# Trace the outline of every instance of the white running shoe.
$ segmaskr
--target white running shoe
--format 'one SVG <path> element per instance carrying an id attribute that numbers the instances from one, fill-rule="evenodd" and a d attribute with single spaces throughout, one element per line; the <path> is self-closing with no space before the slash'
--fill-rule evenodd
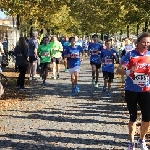
<path id="1" fill-rule="evenodd" d="M 148 148 L 147 148 L 145 140 L 138 139 L 138 145 L 141 149 L 142 150 L 148 150 Z"/>
<path id="2" fill-rule="evenodd" d="M 135 144 L 131 142 L 130 142 L 128 146 L 128 149 L 126 150 L 135 150 Z"/>

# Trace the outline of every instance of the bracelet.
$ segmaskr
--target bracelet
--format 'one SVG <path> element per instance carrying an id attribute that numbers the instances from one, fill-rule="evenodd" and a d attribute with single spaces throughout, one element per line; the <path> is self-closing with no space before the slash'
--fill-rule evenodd
<path id="1" fill-rule="evenodd" d="M 130 70 L 126 70 L 126 74 L 128 77 L 131 73 L 130 72 Z"/>

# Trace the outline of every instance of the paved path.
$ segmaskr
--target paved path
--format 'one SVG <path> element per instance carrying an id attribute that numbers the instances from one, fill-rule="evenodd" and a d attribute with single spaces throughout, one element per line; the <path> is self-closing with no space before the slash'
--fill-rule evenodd
<path id="1" fill-rule="evenodd" d="M 71 97 L 71 86 L 69 73 L 62 72 L 61 75 L 60 80 L 49 80 L 47 86 L 41 86 L 41 80 L 36 81 L 31 84 L 31 88 L 27 92 L 27 99 L 22 101 L 14 107 L 6 111 L 2 112 L 0 119 L 1 128 L 0 133 L 0 150 L 73 150 L 82 150 L 119 149 L 126 149 L 128 140 L 128 132 L 127 127 L 128 117 L 127 110 L 122 101 L 124 97 L 121 97 L 121 91 L 118 90 L 119 81 L 115 78 L 112 89 L 112 97 L 110 98 L 105 97 L 105 95 L 102 91 L 103 81 L 101 72 L 100 77 L 100 84 L 99 88 L 92 87 L 91 82 L 91 69 L 87 58 L 81 68 L 80 79 L 79 84 L 81 91 L 78 97 Z"/>

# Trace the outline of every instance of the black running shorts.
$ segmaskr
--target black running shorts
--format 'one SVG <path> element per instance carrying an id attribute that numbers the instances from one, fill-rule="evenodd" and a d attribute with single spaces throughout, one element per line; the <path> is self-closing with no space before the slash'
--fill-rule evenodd
<path id="1" fill-rule="evenodd" d="M 137 107 L 138 109 L 137 105 L 139 105 L 141 111 L 142 117 L 142 121 L 147 122 L 149 122 L 150 120 L 150 93 L 148 92 L 138 92 L 130 91 L 126 90 L 125 93 L 125 100 L 127 104 L 127 107 L 129 111 L 130 117 L 130 121 L 135 122 L 137 119 Z"/>

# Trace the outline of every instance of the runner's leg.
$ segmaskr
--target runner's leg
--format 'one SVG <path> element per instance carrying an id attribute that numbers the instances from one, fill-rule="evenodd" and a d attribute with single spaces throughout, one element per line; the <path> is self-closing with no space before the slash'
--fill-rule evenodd
<path id="1" fill-rule="evenodd" d="M 75 74 L 73 72 L 71 75 L 72 88 L 73 90 L 75 83 Z"/>
<path id="2" fill-rule="evenodd" d="M 96 69 L 96 65 L 92 64 L 91 63 L 92 69 L 92 84 L 95 84 L 95 77 Z"/>
<path id="3" fill-rule="evenodd" d="M 56 62 L 53 62 L 53 77 L 56 78 Z"/>

